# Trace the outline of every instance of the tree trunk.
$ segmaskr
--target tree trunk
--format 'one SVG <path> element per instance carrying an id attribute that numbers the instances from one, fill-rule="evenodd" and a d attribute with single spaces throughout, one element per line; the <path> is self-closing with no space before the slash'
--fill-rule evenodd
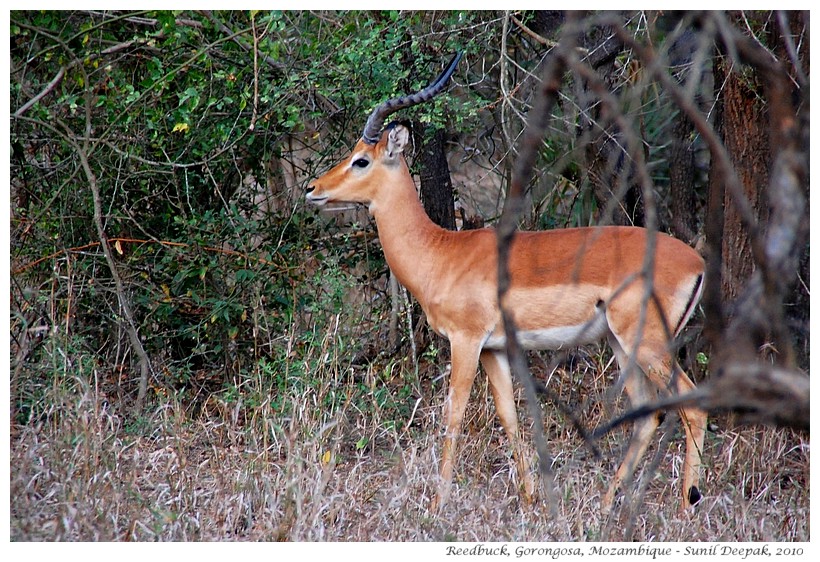
<path id="1" fill-rule="evenodd" d="M 719 252 L 722 264 L 718 270 L 714 258 L 706 280 L 713 279 L 704 296 L 707 322 L 715 354 L 744 359 L 769 350 L 772 360 L 790 367 L 808 362 L 796 359 L 793 346 L 806 349 L 808 307 L 807 286 L 800 282 L 808 262 L 808 225 L 803 215 L 808 197 L 808 71 L 808 60 L 792 49 L 784 49 L 786 39 L 777 36 L 780 25 L 764 26 L 772 22 L 770 13 L 765 21 L 753 22 L 753 29 L 769 29 L 769 35 L 759 33 L 755 39 L 735 42 L 738 60 L 731 61 L 728 55 L 716 59 L 714 69 L 716 95 L 716 126 L 738 178 L 747 209 L 743 221 L 734 189 L 724 191 L 723 180 L 717 173 L 710 177 L 709 214 L 707 218 L 707 242 L 712 257 Z M 791 334 L 784 314 L 791 299 L 805 304 L 802 310 L 795 310 L 791 327 L 801 324 L 805 331 Z M 801 38 L 807 33 L 801 22 L 788 39 Z M 731 305 L 719 316 L 722 307 L 717 298 Z M 725 325 L 726 331 L 716 338 L 719 323 Z M 771 53 L 779 52 L 781 58 L 772 58 Z"/>
<path id="2" fill-rule="evenodd" d="M 420 197 L 425 210 L 433 222 L 446 229 L 455 230 L 455 218 L 454 193 L 445 149 L 446 145 L 446 135 L 444 129 L 437 129 L 424 139 L 420 155 Z"/>
<path id="3" fill-rule="evenodd" d="M 697 232 L 696 199 L 694 179 L 695 175 L 695 156 L 693 144 L 694 125 L 684 113 L 680 112 L 675 119 L 673 126 L 669 168 L 670 178 L 670 209 L 672 234 L 679 239 L 689 242 L 693 241 Z"/>
<path id="4" fill-rule="evenodd" d="M 715 83 L 721 90 L 718 94 L 718 103 L 721 108 L 719 130 L 730 157 L 744 187 L 745 196 L 753 209 L 759 224 L 766 224 L 768 217 L 768 208 L 765 204 L 765 191 L 769 181 L 770 154 L 769 141 L 769 127 L 760 85 L 756 82 L 754 75 L 731 72 L 729 60 L 717 59 L 715 66 Z M 726 302 L 734 300 L 755 269 L 748 229 L 743 228 L 739 211 L 730 194 L 726 193 L 724 199 L 724 227 L 722 251 L 723 264 L 722 293 Z"/>

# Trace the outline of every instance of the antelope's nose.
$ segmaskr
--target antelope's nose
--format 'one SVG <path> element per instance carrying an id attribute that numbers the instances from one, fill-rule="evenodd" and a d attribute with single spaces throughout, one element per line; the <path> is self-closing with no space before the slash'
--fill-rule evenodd
<path id="1" fill-rule="evenodd" d="M 313 204 L 318 205 L 322 205 L 328 201 L 328 197 L 322 194 L 316 195 L 316 184 L 311 184 L 306 188 L 306 192 L 305 197 L 307 201 Z"/>

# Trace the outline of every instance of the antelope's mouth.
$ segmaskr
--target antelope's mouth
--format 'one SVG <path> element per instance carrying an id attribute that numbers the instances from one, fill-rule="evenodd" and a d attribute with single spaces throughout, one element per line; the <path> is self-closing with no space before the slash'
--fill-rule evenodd
<path id="1" fill-rule="evenodd" d="M 322 206 L 328 202 L 329 198 L 325 196 L 325 197 L 316 198 L 308 196 L 307 200 L 311 203 L 318 206 Z"/>
<path id="2" fill-rule="evenodd" d="M 306 193 L 306 197 L 307 201 L 315 205 L 319 206 L 323 205 L 329 201 L 329 196 L 325 195 L 316 195 L 311 191 Z"/>

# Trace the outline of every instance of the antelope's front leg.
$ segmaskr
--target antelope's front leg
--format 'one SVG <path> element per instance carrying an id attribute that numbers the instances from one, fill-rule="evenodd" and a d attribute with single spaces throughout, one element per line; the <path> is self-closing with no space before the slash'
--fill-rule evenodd
<path id="1" fill-rule="evenodd" d="M 514 397 L 511 373 L 505 352 L 483 351 L 480 357 L 481 362 L 486 372 L 495 403 L 498 416 L 509 440 L 517 470 L 522 502 L 527 505 L 535 501 L 536 487 L 531 470 L 528 456 L 519 431 L 518 418 Z"/>
<path id="2" fill-rule="evenodd" d="M 444 407 L 445 429 L 440 469 L 438 491 L 431 504 L 431 511 L 438 511 L 447 501 L 452 483 L 457 441 L 460 434 L 463 419 L 473 383 L 477 373 L 479 350 L 480 343 L 451 336 L 451 344 L 452 366 L 448 394 Z"/>

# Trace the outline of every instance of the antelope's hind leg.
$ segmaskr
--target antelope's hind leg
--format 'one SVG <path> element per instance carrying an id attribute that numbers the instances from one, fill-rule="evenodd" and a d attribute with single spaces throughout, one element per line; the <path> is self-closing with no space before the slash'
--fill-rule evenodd
<path id="1" fill-rule="evenodd" d="M 625 387 L 633 409 L 655 400 L 659 393 L 666 396 L 673 390 L 680 393 L 691 391 L 695 386 L 685 373 L 673 362 L 668 343 L 662 335 L 667 332 L 656 314 L 649 314 L 644 328 L 644 336 L 638 345 L 630 350 L 624 350 L 623 342 L 635 341 L 636 336 L 631 327 L 619 327 L 609 310 L 608 320 L 612 333 L 608 339 L 622 371 L 628 367 L 629 353 L 634 353 L 636 364 L 631 373 L 626 373 Z M 702 453 L 706 427 L 706 413 L 693 407 L 679 410 L 686 437 L 686 454 L 684 462 L 680 511 L 700 501 L 701 495 L 698 488 Z M 605 496 L 602 507 L 606 512 L 610 509 L 616 493 L 623 481 L 631 477 L 638 463 L 645 452 L 659 423 L 658 415 L 650 415 L 635 421 L 633 428 L 633 434 L 623 460 Z M 675 380 L 669 381 L 671 373 Z"/>
<path id="2" fill-rule="evenodd" d="M 679 410 L 686 437 L 686 455 L 684 460 L 681 511 L 685 511 L 688 507 L 696 504 L 702 497 L 698 486 L 700 477 L 703 449 L 707 424 L 707 412 L 696 408 L 683 408 Z M 683 370 L 676 366 L 675 385 L 679 394 L 690 392 L 695 389 L 695 385 L 688 377 Z"/>
<path id="3" fill-rule="evenodd" d="M 657 415 L 653 414 L 634 420 L 629 445 L 613 478 L 610 483 L 601 505 L 602 512 L 606 514 L 610 511 L 616 495 L 625 481 L 629 481 L 632 477 L 638 464 L 645 453 L 659 424 L 659 419 Z M 636 365 L 632 373 L 628 373 L 624 385 L 632 407 L 636 407 L 648 402 L 652 394 L 649 382 Z M 623 371 L 626 367 L 628 358 L 618 346 L 616 353 L 619 365 Z M 615 344 L 612 349 L 616 349 Z"/>

